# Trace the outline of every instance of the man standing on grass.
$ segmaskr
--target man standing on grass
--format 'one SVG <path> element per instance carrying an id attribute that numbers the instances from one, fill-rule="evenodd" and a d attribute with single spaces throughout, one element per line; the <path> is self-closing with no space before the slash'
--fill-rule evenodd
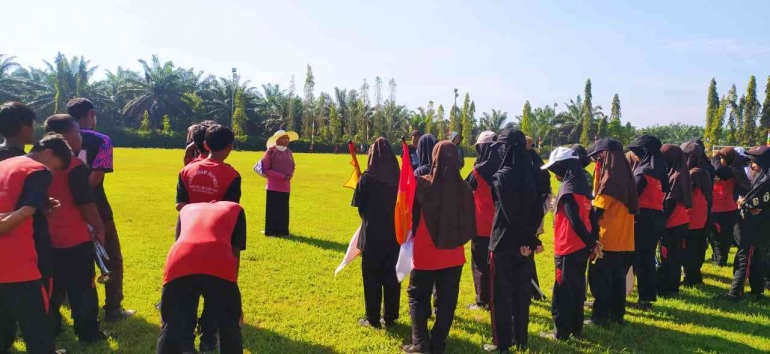
<path id="1" fill-rule="evenodd" d="M 242 338 L 240 326 L 242 315 L 241 295 L 237 283 L 239 268 L 239 255 L 246 247 L 246 222 L 244 210 L 239 204 L 225 201 L 218 202 L 187 204 L 180 210 L 175 242 L 168 255 L 164 272 L 164 280 L 160 310 L 162 326 L 157 349 L 157 354 L 177 354 L 193 352 L 186 339 L 194 336 L 195 320 L 200 296 L 204 297 L 211 316 L 219 328 L 220 352 L 225 354 L 242 353 Z"/>
<path id="2" fill-rule="evenodd" d="M 122 306 L 123 294 L 123 259 L 118 235 L 114 221 L 113 214 L 104 189 L 104 174 L 113 172 L 113 146 L 110 138 L 106 135 L 95 131 L 96 121 L 96 115 L 93 103 L 86 98 L 74 98 L 67 103 L 67 114 L 75 118 L 81 129 L 83 143 L 78 158 L 89 166 L 90 170 L 89 183 L 93 189 L 96 204 L 105 227 L 105 243 L 104 247 L 109 257 L 105 264 L 112 274 L 112 279 L 105 286 L 105 313 L 104 320 L 108 322 L 115 322 L 131 316 L 136 312 L 132 310 L 124 310 Z"/>

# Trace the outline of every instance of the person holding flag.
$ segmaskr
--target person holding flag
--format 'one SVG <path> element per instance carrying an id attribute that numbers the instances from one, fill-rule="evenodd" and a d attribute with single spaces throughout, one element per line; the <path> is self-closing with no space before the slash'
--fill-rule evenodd
<path id="1" fill-rule="evenodd" d="M 500 165 L 500 161 L 497 154 L 490 154 L 490 149 L 496 139 L 496 134 L 491 131 L 483 131 L 479 136 L 474 146 L 478 155 L 472 171 L 466 179 L 473 190 L 475 204 L 476 226 L 476 235 L 472 240 L 471 250 L 472 260 L 472 271 L 476 295 L 475 303 L 470 305 L 468 309 L 489 309 L 490 299 L 490 277 L 488 259 L 489 238 L 491 233 L 495 209 L 491 186 L 492 177 Z"/>
<path id="2" fill-rule="evenodd" d="M 387 139 L 380 137 L 369 148 L 368 165 L 358 182 L 352 205 L 357 208 L 362 221 L 357 247 L 361 251 L 366 317 L 359 320 L 359 325 L 378 328 L 383 324 L 387 327 L 392 326 L 399 315 L 399 307 L 401 286 L 396 276 L 396 264 L 399 253 L 399 244 L 396 239 L 394 216 L 399 176 L 399 170 L 397 160 Z M 382 320 L 380 314 L 384 294 L 384 310 Z"/>

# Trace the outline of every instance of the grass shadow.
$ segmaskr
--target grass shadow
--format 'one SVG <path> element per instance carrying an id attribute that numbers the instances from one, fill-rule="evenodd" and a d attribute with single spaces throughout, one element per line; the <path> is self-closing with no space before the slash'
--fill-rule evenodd
<path id="1" fill-rule="evenodd" d="M 107 341 L 103 341 L 91 344 L 86 344 L 78 342 L 74 332 L 72 321 L 64 321 L 62 325 L 63 332 L 55 338 L 57 348 L 64 348 L 70 353 L 107 353 L 111 352 L 134 353 L 140 353 L 155 352 L 158 336 L 160 332 L 160 328 L 158 324 L 148 322 L 143 317 L 133 316 L 116 323 L 112 323 L 100 321 L 100 326 L 102 330 L 109 334 L 111 338 Z M 66 312 L 70 312 L 68 308 Z"/>
<path id="2" fill-rule="evenodd" d="M 301 243 L 308 245 L 326 250 L 337 252 L 346 253 L 349 244 L 344 244 L 339 242 L 321 239 L 318 239 L 302 235 L 290 234 L 290 235 L 281 239 L 294 242 Z"/>
<path id="3" fill-rule="evenodd" d="M 252 353 L 314 353 L 332 354 L 339 353 L 330 347 L 301 341 L 297 341 L 267 329 L 258 328 L 246 323 L 242 328 L 243 344 L 244 349 Z"/>

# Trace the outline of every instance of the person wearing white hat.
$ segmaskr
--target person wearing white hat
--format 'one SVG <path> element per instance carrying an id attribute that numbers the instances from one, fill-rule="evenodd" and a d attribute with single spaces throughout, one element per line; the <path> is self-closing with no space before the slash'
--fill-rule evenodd
<path id="1" fill-rule="evenodd" d="M 295 171 L 295 164 L 292 152 L 288 147 L 289 142 L 300 139 L 296 132 L 279 130 L 266 142 L 267 150 L 261 160 L 254 168 L 256 172 L 267 179 L 266 213 L 264 235 L 269 236 L 289 236 L 289 202 L 291 182 Z"/>

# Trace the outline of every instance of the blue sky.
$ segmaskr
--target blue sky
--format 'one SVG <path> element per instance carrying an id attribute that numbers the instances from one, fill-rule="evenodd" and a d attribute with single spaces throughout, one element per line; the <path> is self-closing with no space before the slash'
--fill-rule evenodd
<path id="1" fill-rule="evenodd" d="M 22 65 L 42 66 L 42 59 L 51 61 L 59 50 L 68 56 L 82 55 L 102 69 L 114 70 L 118 65 L 139 70 L 138 60 L 156 54 L 182 67 L 191 67 L 225 77 L 234 66 L 251 84 L 277 83 L 287 90 L 292 73 L 296 76 L 297 88 L 301 93 L 307 63 L 312 65 L 316 80 L 316 93 L 333 91 L 334 86 L 358 89 L 365 77 L 372 86 L 376 76 L 397 81 L 397 100 L 414 110 L 430 101 L 450 107 L 455 87 L 470 93 L 477 106 L 477 116 L 493 108 L 509 112 L 510 119 L 519 114 L 526 99 L 534 106 L 557 103 L 561 106 L 582 92 L 586 77 L 592 79 L 594 104 L 609 110 L 613 93 L 620 95 L 624 119 L 638 126 L 672 122 L 703 124 L 708 81 L 715 76 L 721 96 L 733 82 L 744 93 L 750 75 L 757 75 L 760 97 L 770 71 L 770 66 L 759 65 L 770 56 L 767 15 L 770 11 L 770 1 L 496 1 L 307 1 L 291 0 L 269 1 L 224 0 L 211 1 L 89 0 L 58 1 L 24 0 L 2 5 L 3 10 L 17 10 L 27 15 L 4 16 L 1 53 L 15 56 Z"/>

